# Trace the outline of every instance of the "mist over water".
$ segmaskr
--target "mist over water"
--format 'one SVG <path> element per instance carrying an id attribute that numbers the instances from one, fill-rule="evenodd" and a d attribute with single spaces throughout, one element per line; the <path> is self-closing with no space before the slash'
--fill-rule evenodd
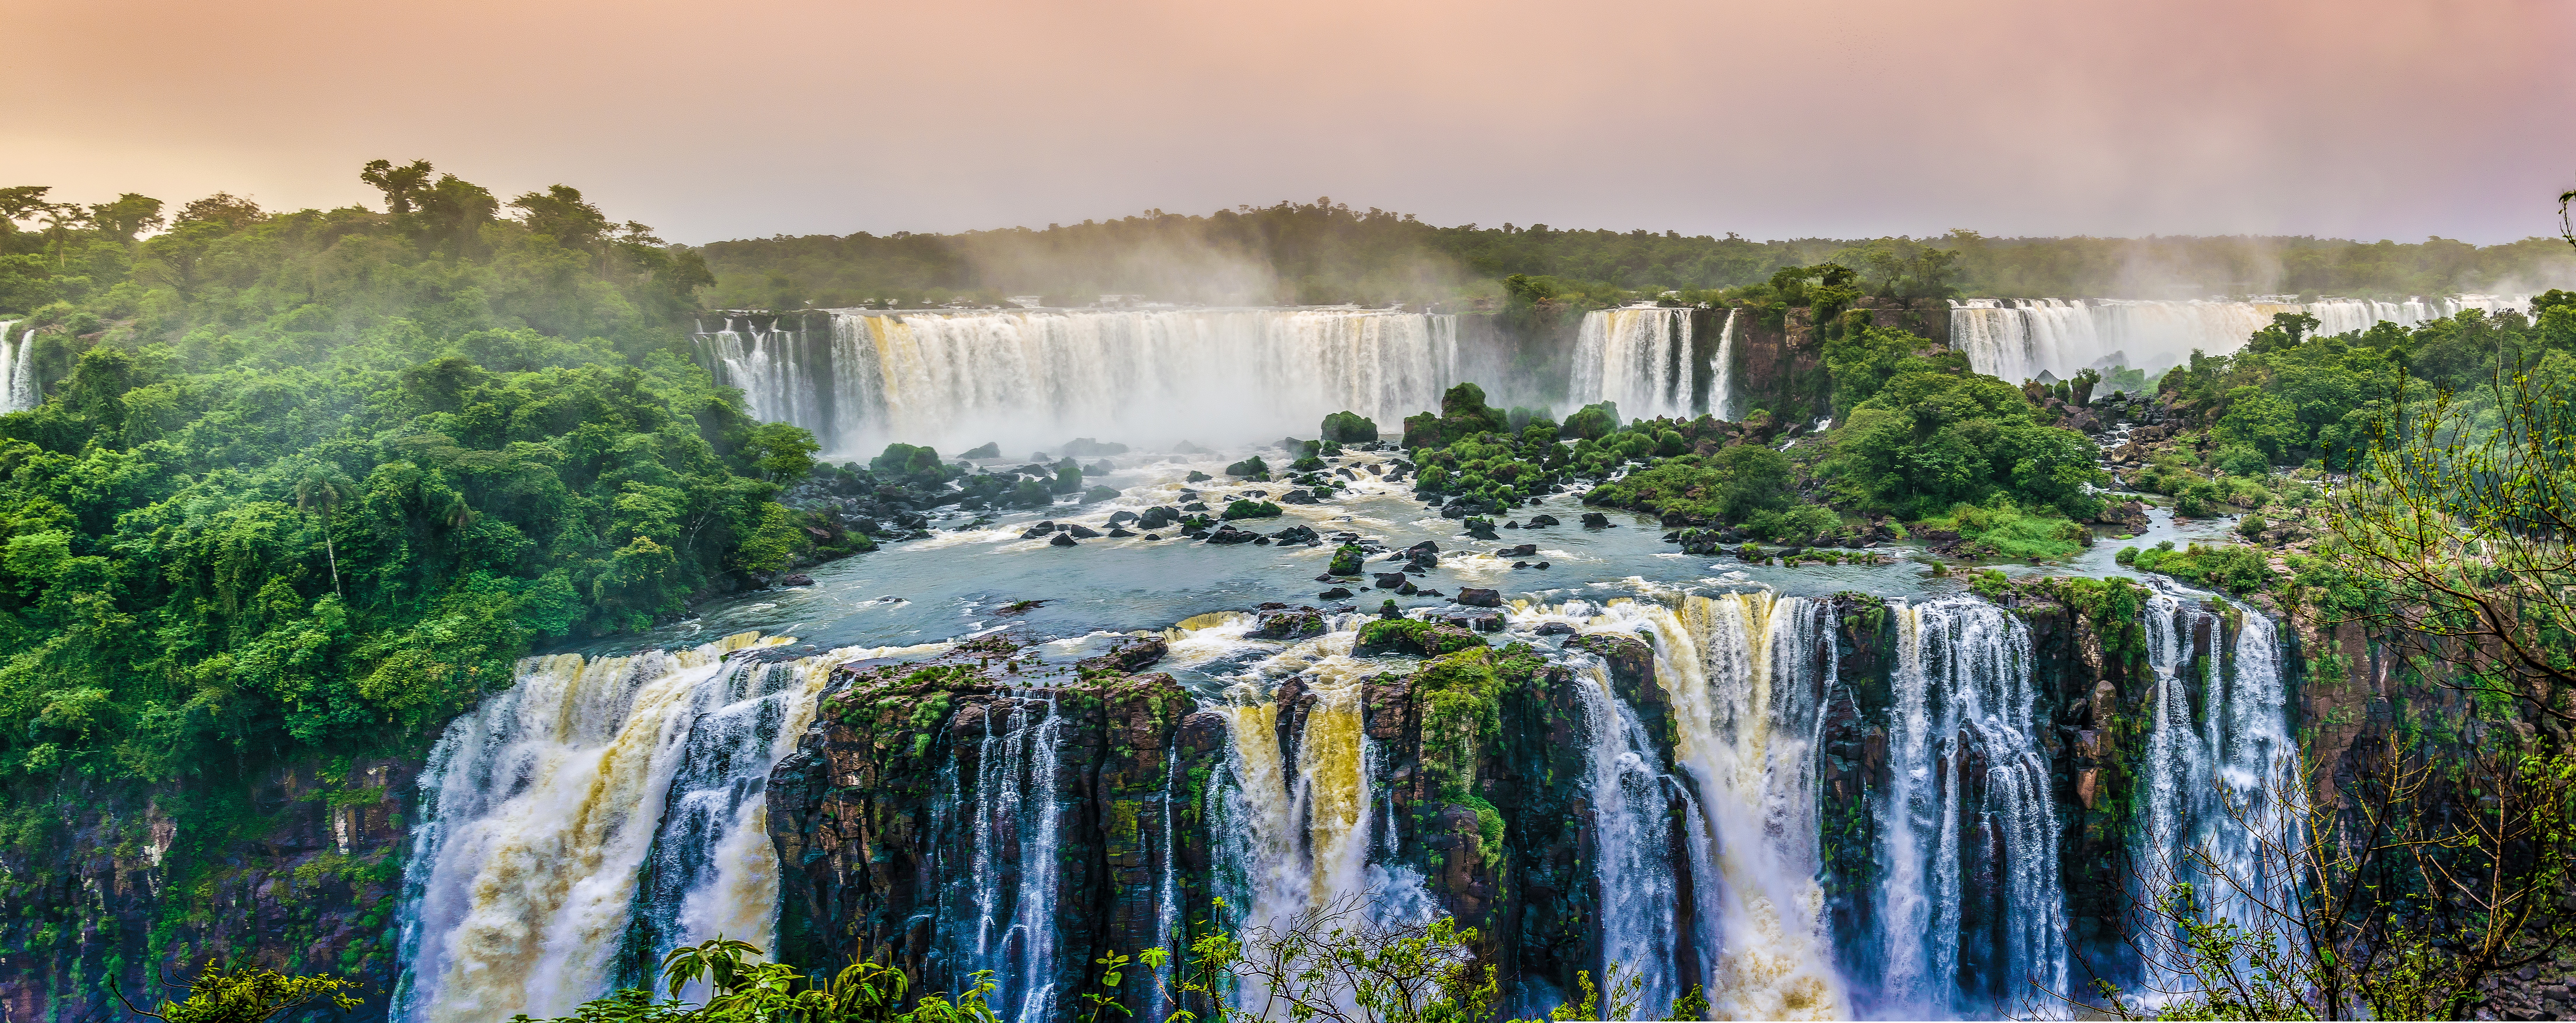
<path id="1" fill-rule="evenodd" d="M 2084 369 L 2120 365 L 2153 371 L 2187 362 L 2192 351 L 2221 356 L 2239 350 L 2277 314 L 2304 312 L 2318 319 L 2317 337 L 2366 330 L 2383 321 L 2409 326 L 2475 309 L 2490 313 L 2529 307 L 2529 295 L 2461 295 L 2399 302 L 2347 299 L 2309 301 L 1970 299 L 1953 302 L 1950 345 L 1967 354 L 1974 370 L 2013 382 L 2034 378 L 2044 372 L 2062 380 Z"/>

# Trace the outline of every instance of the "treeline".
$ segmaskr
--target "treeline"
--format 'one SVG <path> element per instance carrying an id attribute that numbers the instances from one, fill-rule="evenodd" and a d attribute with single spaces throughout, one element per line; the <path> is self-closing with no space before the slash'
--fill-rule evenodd
<path id="1" fill-rule="evenodd" d="M 29 407 L 0 416 L 0 763 L 0 786 L 89 777 L 163 779 L 309 749 L 356 752 L 418 742 L 460 708 L 511 681 L 513 661 L 541 641 L 639 629 L 682 612 L 690 597 L 787 565 L 808 540 L 799 520 L 774 499 L 781 483 L 805 477 L 814 441 L 793 426 L 757 423 L 688 356 L 682 319 L 709 278 L 697 255 L 661 245 L 642 224 L 616 224 L 569 186 L 504 199 L 451 175 L 379 162 L 361 173 L 386 193 L 386 209 L 274 212 L 223 194 L 170 211 L 140 195 L 85 209 L 51 203 L 44 188 L 16 188 L 0 236 L 0 314 Z"/>
<path id="2" fill-rule="evenodd" d="M 1897 263 L 1941 262 L 1938 279 L 1917 280 L 1914 291 L 1939 296 L 2178 297 L 2270 293 L 2397 297 L 2576 284 L 2576 258 L 2551 238 L 2482 247 L 2438 238 L 2407 244 L 2291 237 L 1989 238 L 1964 230 L 1933 238 L 1755 240 L 1649 231 L 1561 230 L 1543 224 L 1436 227 L 1409 215 L 1318 200 L 1192 215 L 1153 211 L 1115 220 L 946 234 L 822 235 L 716 242 L 699 249 L 717 279 L 710 301 L 725 307 L 781 309 L 870 305 L 1000 304 L 1008 295 L 1038 296 L 1053 304 L 1088 304 L 1106 294 L 1206 303 L 1500 302 L 1511 276 L 1544 279 L 1572 302 L 1595 305 L 1672 292 L 1713 292 L 1763 284 L 1782 269 L 1830 262 L 1859 270 L 1885 294 L 1899 288 Z"/>

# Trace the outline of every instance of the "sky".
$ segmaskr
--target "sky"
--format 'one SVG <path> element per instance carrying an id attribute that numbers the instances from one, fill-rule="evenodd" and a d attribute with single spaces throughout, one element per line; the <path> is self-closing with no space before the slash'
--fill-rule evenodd
<path id="1" fill-rule="evenodd" d="M 0 185 L 51 184 L 56 199 L 96 202 L 130 190 L 178 202 L 226 189 L 277 209 L 380 201 L 355 175 L 367 159 L 423 159 L 506 196 L 560 182 L 680 243 L 784 234 L 965 230 L 1316 199 L 1407 212 L 1433 223 L 1664 230 L 1757 238 L 1923 236 L 1963 227 L 1994 235 L 2295 234 L 2416 241 L 2430 234 L 2487 244 L 2556 231 L 2556 194 L 2576 185 L 2576 0 L 2158 0 L 1850 0 L 1840 3 L 1519 3 L 946 0 L 942 2 L 445 0 L 358 4 L 344 0 L 0 0 L 15 45 L 0 121 Z"/>

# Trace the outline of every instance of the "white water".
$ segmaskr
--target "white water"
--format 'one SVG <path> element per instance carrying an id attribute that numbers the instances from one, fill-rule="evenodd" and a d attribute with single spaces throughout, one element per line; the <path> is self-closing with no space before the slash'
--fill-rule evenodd
<path id="1" fill-rule="evenodd" d="M 1698 918 L 1710 924 L 1701 945 L 1710 962 L 1707 994 L 1717 1019 L 1832 1019 L 1850 1014 L 1824 922 L 1818 845 L 1816 739 L 1832 669 L 1819 666 L 1818 643 L 1827 642 L 1820 601 L 1755 593 L 1680 597 L 1678 610 L 1636 601 L 1612 601 L 1598 630 L 1632 635 L 1641 628 L 1653 635 L 1657 677 L 1671 701 L 1678 737 L 1676 757 L 1696 788 L 1701 819 L 1693 830 Z"/>
<path id="2" fill-rule="evenodd" d="M 1729 307 L 1722 329 L 1720 340 L 1714 357 L 1713 376 L 1710 393 L 1710 413 L 1720 420 L 1733 422 L 1742 414 L 1736 403 L 1733 361 L 1736 336 L 1736 322 L 1740 307 Z"/>
<path id="3" fill-rule="evenodd" d="M 1048 1019 L 1056 1001 L 1059 835 L 1061 815 L 1057 792 L 1064 724 L 1052 697 L 998 701 L 985 708 L 968 827 L 972 829 L 971 870 L 948 877 L 940 895 L 942 921 L 972 921 L 971 942 L 961 949 L 967 970 L 993 970 L 998 988 L 990 999 L 1011 1019 Z M 962 945 L 967 929 L 955 928 L 955 936 Z"/>
<path id="4" fill-rule="evenodd" d="M 2286 814 L 2298 805 L 2279 801 L 2273 793 L 2297 791 L 2298 781 L 2286 774 L 2295 751 L 2288 727 L 2287 693 L 2275 623 L 2257 611 L 2239 606 L 2240 630 L 2221 658 L 2210 658 L 2197 715 L 2192 697 L 2193 633 L 2203 627 L 2220 636 L 2224 624 L 2206 594 L 2168 586 L 2151 595 L 2145 617 L 2153 689 L 2146 697 L 2152 710 L 2146 758 L 2138 780 L 2143 829 L 2133 854 L 2141 870 L 2134 896 L 2150 905 L 2173 882 L 2191 882 L 2204 907 L 2249 929 L 2260 923 L 2256 903 L 2276 896 L 2286 864 L 2263 854 L 2255 835 L 2296 841 Z M 2188 977 L 2153 976 L 2156 985 L 2169 991 Z M 2220 874 L 2212 878 L 2196 859 L 2205 854 Z"/>
<path id="5" fill-rule="evenodd" d="M 604 992 L 619 978 L 621 946 L 640 923 L 654 951 L 723 934 L 768 948 L 774 940 L 778 864 L 766 832 L 762 785 L 774 764 L 793 749 L 831 667 L 855 658 L 928 654 L 941 646 L 840 650 L 792 661 L 742 653 L 786 642 L 745 633 L 694 648 L 594 659 L 560 655 L 523 660 L 517 684 L 450 724 L 421 775 L 422 813 L 406 875 L 399 939 L 404 966 L 394 1013 L 407 1021 L 492 1021 L 518 1014 L 557 1016 Z M 653 888 L 638 894 L 639 878 L 649 858 L 658 867 Z"/>
<path id="6" fill-rule="evenodd" d="M 1633 710 L 1611 692 L 1605 673 L 1596 665 L 1576 679 L 1584 709 L 1587 771 L 1585 782 L 1595 833 L 1594 868 L 1600 891 L 1600 962 L 1589 964 L 1598 977 L 1614 962 L 1643 980 L 1638 1004 L 1665 1007 L 1690 983 L 1706 983 L 1705 976 L 1683 976 L 1675 953 L 1687 942 L 1706 947 L 1702 934 L 1682 934 L 1675 908 L 1681 903 L 1680 884 L 1673 865 L 1669 822 L 1674 780 L 1660 768 L 1661 756 Z"/>
<path id="7" fill-rule="evenodd" d="M 2154 370 L 2184 363 L 2194 350 L 2217 356 L 2237 351 L 2277 313 L 2305 311 L 2320 320 L 2317 337 L 2367 329 L 2381 321 L 2412 325 L 2474 309 L 2490 312 L 2529 308 L 2528 296 L 2457 295 L 2439 299 L 2390 302 L 2353 299 L 2327 299 L 2314 302 L 2189 300 L 2185 301 L 2018 299 L 1974 299 L 1953 301 L 1950 347 L 1967 354 L 1975 371 L 2018 382 L 2047 372 L 2064 379 L 2085 368 L 2100 368 L 2108 358 L 2130 367 Z"/>
<path id="8" fill-rule="evenodd" d="M 701 352 L 723 369 L 724 383 L 743 388 L 756 416 L 804 425 L 831 454 L 862 455 L 890 441 L 932 445 L 947 452 L 997 440 L 1013 453 L 1054 447 L 1079 435 L 1127 443 L 1220 442 L 1314 435 L 1323 416 L 1346 409 L 1371 419 L 1392 435 L 1404 416 L 1438 408 L 1442 391 L 1459 379 L 1455 316 L 1348 308 L 918 312 L 834 311 L 828 340 L 720 331 L 698 335 Z"/>
<path id="9" fill-rule="evenodd" d="M 1882 1011 L 1919 1018 L 1953 1012 L 1988 1013 L 2016 1004 L 2036 984 L 2048 991 L 2069 992 L 2066 903 L 2059 877 L 2058 823 L 2049 791 L 2050 765 L 2036 743 L 2043 722 L 2031 678 L 2031 642 L 2025 625 L 2000 607 L 1970 598 L 1945 598 L 1896 608 L 1899 629 L 1889 741 L 1890 783 L 1879 801 L 1881 887 L 1875 924 Z M 1971 984 L 1960 984 L 1968 897 L 1988 902 L 1977 943 L 2002 952 Z M 1990 854 L 1998 859 L 1989 872 L 2000 890 L 1973 893 L 1964 885 L 1969 858 Z M 1971 777 L 1971 760 L 1983 756 L 1984 776 Z"/>
<path id="10" fill-rule="evenodd" d="M 1570 395 L 1573 404 L 1586 405 L 1606 400 L 1616 403 L 1622 418 L 1695 417 L 1695 359 L 1692 352 L 1692 309 L 1646 306 L 1588 312 L 1579 325 Z"/>
<path id="11" fill-rule="evenodd" d="M 32 349 L 36 331 L 31 329 L 24 331 L 14 349 L 6 343 L 6 330 L 19 321 L 0 321 L 0 413 L 32 410 L 42 404 L 43 397 L 34 377 Z"/>

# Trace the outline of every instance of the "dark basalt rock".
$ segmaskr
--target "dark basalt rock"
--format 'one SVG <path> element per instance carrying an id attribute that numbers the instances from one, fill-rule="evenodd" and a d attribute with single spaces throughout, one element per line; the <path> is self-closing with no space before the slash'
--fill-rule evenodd
<path id="1" fill-rule="evenodd" d="M 1178 521 L 1181 516 L 1178 510 L 1165 506 L 1155 506 L 1136 516 L 1134 522 L 1137 528 L 1150 531 L 1166 527 Z M 1114 525 L 1117 521 L 1117 517 L 1114 513 L 1111 520 Z"/>
<path id="2" fill-rule="evenodd" d="M 1268 539 L 1255 533 L 1238 529 L 1230 523 L 1219 526 L 1213 533 L 1207 534 L 1204 538 L 1207 543 L 1224 545 L 1245 544 Z"/>
<path id="3" fill-rule="evenodd" d="M 1110 514 L 1107 519 L 1107 524 L 1113 526 L 1122 525 L 1139 520 L 1140 516 L 1136 513 L 1124 510 L 1119 510 Z"/>
<path id="4" fill-rule="evenodd" d="M 1323 635 L 1330 629 L 1323 615 L 1311 607 L 1291 610 L 1265 612 L 1259 616 L 1259 627 L 1247 635 L 1253 638 L 1275 640 L 1294 640 L 1311 638 Z"/>
<path id="5" fill-rule="evenodd" d="M 1546 622 L 1539 624 L 1535 630 L 1536 634 L 1544 636 L 1569 636 L 1577 634 L 1578 630 L 1570 624 L 1562 622 Z"/>
<path id="6" fill-rule="evenodd" d="M 1191 483 L 1205 482 L 1213 479 L 1213 477 L 1203 472 L 1193 470 L 1186 475 L 1185 481 Z"/>
<path id="7" fill-rule="evenodd" d="M 1350 598 L 1354 595 L 1351 590 L 1340 587 L 1335 587 L 1318 593 L 1319 599 L 1334 600 Z"/>
<path id="8" fill-rule="evenodd" d="M 1067 531 L 1071 536 L 1078 539 L 1084 539 L 1097 538 L 1103 534 L 1084 525 L 1074 525 Z"/>
<path id="9" fill-rule="evenodd" d="M 1499 558 L 1526 557 L 1535 555 L 1536 549 L 1536 544 L 1522 544 L 1516 546 L 1503 548 L 1496 551 L 1494 556 Z"/>
<path id="10" fill-rule="evenodd" d="M 1031 539 L 1042 537 L 1055 532 L 1055 525 L 1051 521 L 1038 523 L 1022 533 L 1020 538 Z"/>
<path id="11" fill-rule="evenodd" d="M 1528 528 L 1541 528 L 1559 525 L 1559 521 L 1552 516 L 1544 514 L 1532 516 L 1528 523 Z"/>
<path id="12" fill-rule="evenodd" d="M 1581 524 L 1586 528 L 1607 528 L 1612 525 L 1605 514 L 1598 512 L 1587 512 L 1582 515 Z"/>
<path id="13" fill-rule="evenodd" d="M 1312 505 L 1319 502 L 1310 491 L 1303 489 L 1291 489 L 1278 498 L 1279 503 L 1294 505 Z"/>
<path id="14" fill-rule="evenodd" d="M 779 585 L 791 587 L 813 586 L 814 581 L 810 576 L 800 573 L 792 573 L 778 580 Z"/>
<path id="15" fill-rule="evenodd" d="M 1077 542 L 1070 534 L 1058 533 L 1049 541 L 1050 546 L 1065 547 L 1077 546 Z"/>
<path id="16" fill-rule="evenodd" d="M 1501 605 L 1501 595 L 1497 589 L 1469 588 L 1462 588 L 1455 601 L 1462 605 L 1478 607 L 1497 608 Z"/>
<path id="17" fill-rule="evenodd" d="M 1179 510 L 1183 512 L 1204 512 L 1210 509 L 1204 502 L 1198 501 L 1192 501 L 1183 505 Z"/>
<path id="18" fill-rule="evenodd" d="M 1125 538 L 1137 535 L 1133 532 L 1121 527 L 1113 527 L 1107 532 L 1107 536 L 1115 538 Z"/>
<path id="19" fill-rule="evenodd" d="M 1375 573 L 1375 585 L 1382 589 L 1396 589 L 1410 584 L 1403 573 L 1397 572 L 1395 573 Z"/>
<path id="20" fill-rule="evenodd" d="M 1299 525 L 1290 527 L 1271 535 L 1271 539 L 1282 544 L 1320 544 L 1322 538 L 1311 526 Z"/>

